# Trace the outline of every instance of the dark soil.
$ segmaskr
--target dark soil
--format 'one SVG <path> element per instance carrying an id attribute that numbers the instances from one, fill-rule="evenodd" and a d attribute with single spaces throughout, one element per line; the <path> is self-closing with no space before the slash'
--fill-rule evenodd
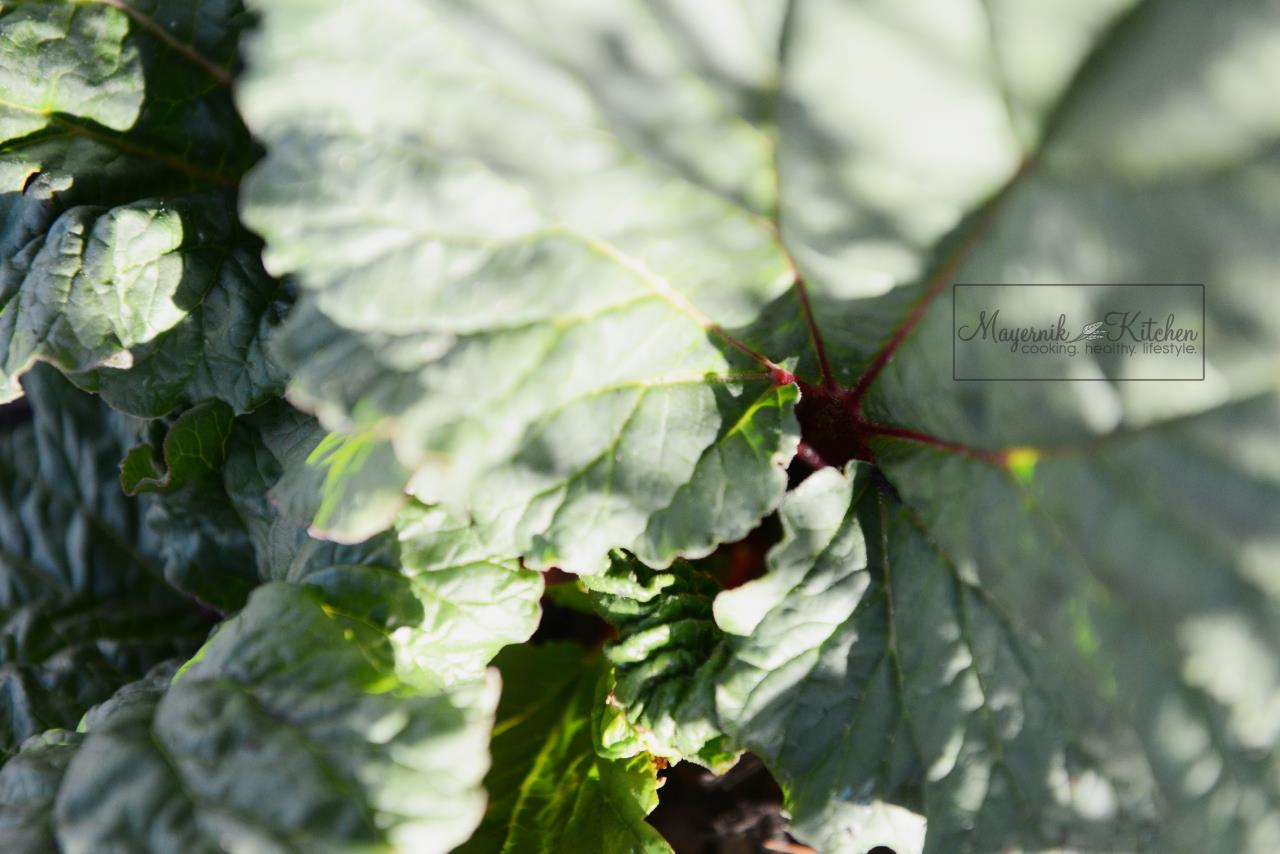
<path id="1" fill-rule="evenodd" d="M 797 843 L 787 835 L 781 792 L 761 762 L 748 753 L 736 766 L 724 775 L 717 776 L 691 763 L 682 763 L 664 770 L 659 805 L 649 817 L 649 822 L 663 834 L 677 854 L 755 854 L 759 852 L 782 852 L 786 854 L 808 854 L 812 850 Z"/>

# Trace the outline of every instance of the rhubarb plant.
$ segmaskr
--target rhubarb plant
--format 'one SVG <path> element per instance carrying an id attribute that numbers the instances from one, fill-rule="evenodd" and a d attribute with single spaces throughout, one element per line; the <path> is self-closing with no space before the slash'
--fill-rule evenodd
<path id="1" fill-rule="evenodd" d="M 24 0 L 0 3 L 0 402 L 0 851 L 665 851 L 662 781 L 683 762 L 723 775 L 750 752 L 780 786 L 788 838 L 769 843 L 832 854 L 1039 851 L 1280 851 L 1280 328 L 1271 309 L 1280 253 L 1278 10 L 1269 1 L 1095 0 L 1088 2 L 418 0 L 204 0 Z M 1039 382 L 955 380 L 955 284 L 1082 284 L 1071 329 L 1092 342 L 1125 287 L 1201 282 L 1203 379 L 1152 382 L 1107 372 L 1101 355 Z M 554 638 L 550 617 L 566 613 L 592 629 Z"/>

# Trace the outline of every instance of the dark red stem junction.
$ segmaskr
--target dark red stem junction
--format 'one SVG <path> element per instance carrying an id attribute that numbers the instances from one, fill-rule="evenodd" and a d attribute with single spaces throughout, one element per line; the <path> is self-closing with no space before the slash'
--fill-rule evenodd
<path id="1" fill-rule="evenodd" d="M 843 465 L 852 459 L 875 460 L 868 441 L 872 436 L 892 437 L 979 460 L 1008 469 L 1019 451 L 993 451 L 969 446 L 908 428 L 877 423 L 865 417 L 863 405 L 866 394 L 940 294 L 944 293 L 992 222 L 1014 185 L 1030 171 L 1034 162 L 1029 158 L 968 224 L 927 281 L 923 293 L 850 388 L 841 388 L 835 379 L 805 284 L 797 273 L 795 280 L 795 293 L 803 313 L 822 376 L 821 385 L 810 384 L 771 362 L 766 363 L 777 384 L 797 383 L 802 395 L 796 409 L 802 436 L 797 458 L 811 469 Z"/>
<path id="2" fill-rule="evenodd" d="M 861 411 L 860 400 L 853 389 L 831 389 L 824 385 L 814 385 L 798 378 L 791 377 L 801 390 L 801 398 L 796 408 L 802 439 L 798 453 L 800 460 L 813 469 L 829 466 L 841 467 L 852 459 L 875 461 L 869 442 L 872 437 L 889 437 L 920 444 L 1004 467 L 1007 463 L 1007 452 L 982 449 L 944 439 L 913 429 L 878 423 L 866 417 Z"/>
<path id="3" fill-rule="evenodd" d="M 866 417 L 863 410 L 863 400 L 871 384 L 921 317 L 925 307 L 942 289 L 934 286 L 926 293 L 852 387 L 843 389 L 835 381 L 826 359 L 820 332 L 802 290 L 798 290 L 808 318 L 814 346 L 820 358 L 823 376 L 821 384 L 810 383 L 772 362 L 768 363 L 774 382 L 779 385 L 796 384 L 802 395 L 796 407 L 802 438 L 797 450 L 797 460 L 811 471 L 828 466 L 842 467 L 852 459 L 874 462 L 875 457 L 869 443 L 873 436 L 887 437 L 915 443 L 1007 468 L 1010 461 L 1009 451 L 995 451 L 974 447 L 909 428 L 879 423 Z"/>

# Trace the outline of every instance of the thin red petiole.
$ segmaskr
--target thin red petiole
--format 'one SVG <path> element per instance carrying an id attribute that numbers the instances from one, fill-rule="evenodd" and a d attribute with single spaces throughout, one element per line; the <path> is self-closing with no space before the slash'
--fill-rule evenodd
<path id="1" fill-rule="evenodd" d="M 794 283 L 794 290 L 801 307 L 815 352 L 817 357 L 822 375 L 824 387 L 831 391 L 838 390 L 838 384 L 829 362 L 825 349 L 824 341 L 814 315 L 806 286 L 802 278 L 797 274 Z"/>
<path id="2" fill-rule="evenodd" d="M 717 324 L 708 324 L 704 328 L 759 364 L 768 371 L 775 385 L 786 385 L 796 381 L 794 375 L 764 355 L 753 349 L 727 332 Z"/>
<path id="3" fill-rule="evenodd" d="M 891 437 L 926 445 L 970 458 L 981 460 L 1001 468 L 1006 468 L 1008 464 L 1007 453 L 1003 451 L 994 451 L 975 447 L 937 437 L 927 433 L 907 428 L 881 424 L 860 419 L 858 424 L 861 431 L 867 434 Z"/>
<path id="4" fill-rule="evenodd" d="M 871 361 L 851 390 L 852 410 L 856 415 L 860 415 L 864 398 L 868 390 L 894 356 L 903 342 L 918 324 L 931 304 L 953 281 L 983 235 L 987 232 L 1014 186 L 1028 174 L 1034 163 L 1034 159 L 1027 159 L 999 191 L 990 199 L 975 221 L 970 224 L 968 232 L 948 255 L 927 283 L 926 290 Z"/>

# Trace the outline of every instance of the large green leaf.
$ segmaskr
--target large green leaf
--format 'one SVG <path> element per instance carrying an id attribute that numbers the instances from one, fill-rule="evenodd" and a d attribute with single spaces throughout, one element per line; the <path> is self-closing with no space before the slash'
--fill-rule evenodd
<path id="1" fill-rule="evenodd" d="M 784 785 L 797 832 L 825 852 L 862 852 L 881 844 L 898 851 L 1046 850 L 1056 845 L 1083 850 L 1132 850 L 1140 837 L 1129 794 L 1088 759 L 1089 729 L 1073 731 L 1057 706 L 1057 691 L 997 604 L 922 536 L 908 512 L 871 489 L 865 465 L 845 476 L 828 469 L 808 479 L 782 506 L 785 540 L 770 554 L 768 575 L 717 597 L 716 620 L 730 635 L 731 654 L 717 687 L 717 707 L 726 731 L 768 762 Z"/>
<path id="2" fill-rule="evenodd" d="M 609 759 L 597 754 L 593 729 L 595 710 L 604 701 L 599 688 L 604 669 L 573 644 L 555 644 L 542 647 L 511 647 L 494 661 L 502 674 L 503 692 L 498 708 L 492 742 L 493 768 L 484 780 L 491 799 L 477 834 L 456 854 L 520 854 L 524 852 L 587 851 L 605 854 L 659 854 L 672 850 L 643 818 L 658 804 L 656 769 L 652 757 L 643 754 L 629 759 Z"/>
<path id="3" fill-rule="evenodd" d="M 71 743 L 54 733 L 27 747 L 0 776 L 0 824 L 35 833 L 42 813 L 49 828 L 49 788 L 56 785 L 51 824 L 59 850 L 66 851 L 384 850 L 447 851 L 466 837 L 478 821 L 485 801 L 479 784 L 487 766 L 485 738 L 492 719 L 495 686 L 472 682 L 447 694 L 415 687 L 398 676 L 386 636 L 364 624 L 332 613 L 314 591 L 275 583 L 258 589 L 242 612 L 222 626 L 199 654 L 174 675 L 171 668 L 128 686 L 86 716 L 83 737 Z M 31 790 L 21 791 L 22 777 L 34 777 Z"/>
<path id="4" fill-rule="evenodd" d="M 17 378 L 38 358 L 79 373 L 75 380 L 135 414 L 155 415 L 209 398 L 222 399 L 240 411 L 255 407 L 279 392 L 283 377 L 263 342 L 285 307 L 280 286 L 262 271 L 256 241 L 242 230 L 236 217 L 234 187 L 256 153 L 229 99 L 229 68 L 245 18 L 237 2 L 222 0 L 197 6 L 177 0 L 132 0 L 116 3 L 68 2 L 0 4 L 0 325 L 0 401 L 22 394 Z"/>
<path id="5" fill-rule="evenodd" d="M 1273 4 L 1241 2 L 1224 5 L 1208 22 L 1193 3 L 1147 2 L 1122 21 L 1078 78 L 1032 163 L 942 257 L 910 331 L 867 393 L 865 411 L 878 418 L 970 447 L 890 435 L 871 442 L 885 471 L 937 542 L 1026 624 L 1037 627 L 1074 679 L 1068 699 L 1087 706 L 1086 676 L 1123 707 L 1159 793 L 1176 850 L 1269 851 L 1279 845 L 1274 718 L 1280 613 L 1274 588 L 1280 515 L 1276 513 L 1277 357 L 1280 332 L 1270 312 L 1280 210 L 1267 187 L 1280 180 L 1275 115 L 1254 98 L 1255 87 L 1280 83 L 1271 54 L 1280 26 Z M 946 383 L 952 321 L 946 298 L 930 299 L 953 275 L 969 281 L 1205 282 L 1207 379 L 1201 383 Z M 1105 377 L 1102 366 L 1085 363 L 1072 378 Z M 1097 306 L 1114 297 L 1104 289 L 1092 290 Z"/>
<path id="6" fill-rule="evenodd" d="M 163 586 L 160 548 L 143 523 L 143 506 L 120 491 L 116 467 L 126 445 L 129 424 L 46 368 L 29 373 L 25 383 L 34 408 L 33 422 L 0 436 L 0 697 L 0 753 L 11 753 L 23 739 L 48 728 L 73 726 L 86 709 L 160 660 L 192 651 L 209 626 L 194 607 Z"/>
<path id="7" fill-rule="evenodd" d="M 264 25 L 251 50 L 258 61 L 239 91 L 241 105 L 271 153 L 247 187 L 246 219 L 270 240 L 265 259 L 275 274 L 296 273 L 311 295 L 281 345 L 296 371 L 291 393 L 332 428 L 352 427 L 389 440 L 419 499 L 465 504 L 489 530 L 537 563 L 590 572 L 604 568 L 609 548 L 623 544 L 658 566 L 743 535 L 779 501 L 786 481 L 781 468 L 794 449 L 793 388 L 779 385 L 769 360 L 750 357 L 726 330 L 744 326 L 784 293 L 792 277 L 771 225 L 755 211 L 771 193 L 766 182 L 751 191 L 759 206 L 724 198 L 725 177 L 751 176 L 767 166 L 767 140 L 728 111 L 704 121 L 690 97 L 686 133 L 645 141 L 657 123 L 623 132 L 610 124 L 624 104 L 582 97 L 576 75 L 590 76 L 603 58 L 569 26 L 505 4 L 430 5 L 400 0 L 365 16 L 340 3 L 263 3 Z M 709 157 L 694 142 L 720 136 L 732 153 Z M 642 36 L 671 63 L 660 29 L 651 25 Z M 556 141 L 536 151 L 510 143 L 530 134 Z M 378 85 L 397 76 L 421 81 L 411 93 Z M 508 36 L 515 27 L 549 43 L 522 45 Z M 473 86 L 493 100 L 494 110 L 476 110 Z M 528 74 L 546 76 L 547 90 L 528 90 Z M 396 44 L 394 52 L 363 50 L 371 44 Z M 335 532 L 342 538 L 368 535 L 365 529 Z M 296 80 L 304 73 L 310 82 L 300 97 Z"/>
<path id="8" fill-rule="evenodd" d="M 586 574 L 604 569 L 610 548 L 623 548 L 660 570 L 744 533 L 779 504 L 797 416 L 803 442 L 796 474 L 856 457 L 875 465 L 850 481 L 826 471 L 787 504 L 793 531 L 765 578 L 720 600 L 730 657 L 713 714 L 683 715 L 680 698 L 633 674 L 680 658 L 644 584 L 605 610 L 625 629 L 615 653 L 621 713 L 675 753 L 682 718 L 761 752 L 784 781 L 802 834 L 838 851 L 883 837 L 910 851 L 1130 845 L 1153 815 L 1161 850 L 1268 852 L 1280 847 L 1277 774 L 1277 386 L 1280 328 L 1273 316 L 1280 122 L 1265 95 L 1280 86 L 1280 15 L 1267 0 L 1202 5 L 1191 0 L 762 2 L 389 2 L 374 17 L 340 3 L 267 2 L 240 103 L 272 153 L 253 176 L 244 213 L 268 241 L 268 268 L 297 276 L 305 296 L 280 345 L 296 373 L 292 395 L 339 435 L 318 461 L 332 503 L 316 532 L 352 541 L 390 524 L 409 493 L 465 507 L 498 549 Z M 1205 382 L 1112 383 L 1101 364 L 1080 359 L 1067 383 L 953 383 L 949 287 L 954 282 L 1204 282 L 1209 346 Z M 1093 310 L 1115 297 L 1102 287 L 1079 307 Z"/>
<path id="9" fill-rule="evenodd" d="M 1274 443 L 1280 429 L 1280 403 L 1268 394 L 1182 420 L 1041 456 L 1023 451 L 1035 464 L 1019 479 L 981 462 L 887 441 L 880 456 L 935 537 L 961 565 L 977 567 L 979 577 L 1058 645 L 1059 657 L 1071 656 L 1127 707 L 1163 798 L 1175 807 L 1168 820 L 1190 850 L 1267 851 L 1280 841 L 1273 834 L 1279 807 L 1274 783 L 1278 684 L 1274 664 L 1280 629 L 1275 583 L 1278 484 Z"/>
<path id="10" fill-rule="evenodd" d="M 783 241 L 805 279 L 832 372 L 842 385 L 855 385 L 866 366 L 900 327 L 922 294 L 950 284 L 957 272 L 953 257 L 967 246 L 969 223 L 992 195 L 1043 166 L 1040 149 L 1064 98 L 1089 97 L 1070 85 L 1085 55 L 1109 37 L 1107 28 L 1134 0 L 1023 3 L 1013 0 L 953 3 L 941 10 L 927 0 L 870 0 L 864 3 L 817 0 L 791 4 L 787 25 L 778 42 L 780 58 L 777 103 L 779 223 Z M 1003 267 L 989 281 L 1105 281 L 1096 275 L 1075 279 L 1057 269 Z M 818 375 L 818 361 L 809 355 L 802 364 L 806 373 Z M 1196 5 L 1173 1 L 1183 6 L 1196 18 Z"/>

